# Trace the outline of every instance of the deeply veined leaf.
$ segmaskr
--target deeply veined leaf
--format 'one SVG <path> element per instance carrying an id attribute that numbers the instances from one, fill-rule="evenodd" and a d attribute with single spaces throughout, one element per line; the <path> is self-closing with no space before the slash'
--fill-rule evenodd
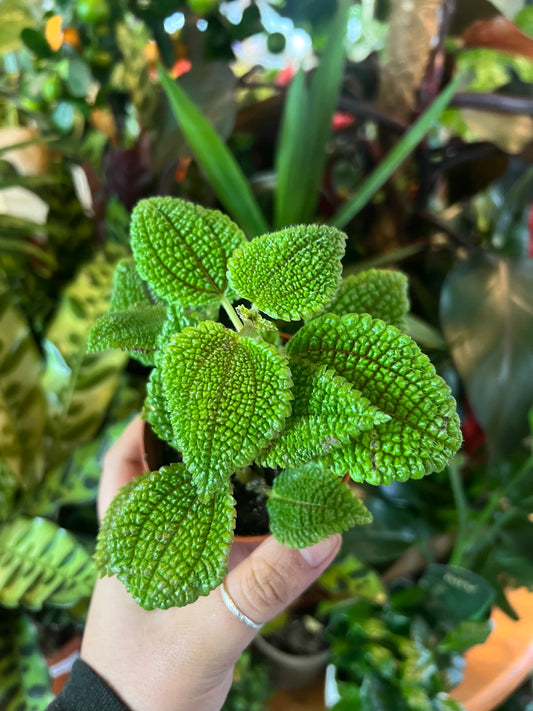
<path id="1" fill-rule="evenodd" d="M 95 570 L 91 560 L 86 552 L 66 530 L 59 527 L 51 521 L 40 518 L 19 517 L 0 528 L 0 603 L 6 607 L 13 607 L 20 605 L 36 610 L 40 609 L 44 603 L 55 605 L 73 604 L 82 598 L 88 597 L 91 593 L 95 578 Z"/>
<path id="2" fill-rule="evenodd" d="M 155 434 L 162 440 L 171 443 L 174 439 L 174 434 L 170 417 L 168 402 L 164 392 L 161 377 L 161 368 L 157 366 L 152 369 L 147 383 L 146 394 L 143 411 L 143 415 L 152 428 Z"/>
<path id="3" fill-rule="evenodd" d="M 111 311 L 99 317 L 94 324 L 89 335 L 88 350 L 94 352 L 114 348 L 118 348 L 136 354 L 153 354 L 158 348 L 158 340 L 161 330 L 166 319 L 166 307 L 162 305 L 133 305 L 125 309 L 117 311 Z"/>
<path id="4" fill-rule="evenodd" d="M 432 364 L 413 341 L 395 328 L 367 315 L 350 314 L 341 318 L 331 314 L 326 314 L 303 327 L 289 342 L 288 349 L 291 359 L 301 358 L 310 362 L 327 365 L 351 383 L 374 405 L 391 417 L 390 421 L 354 437 L 349 445 L 333 450 L 323 459 L 337 475 L 349 471 L 354 480 L 376 484 L 421 477 L 433 471 L 442 470 L 461 444 L 460 428 L 454 400 L 447 385 L 436 373 Z"/>
<path id="5" fill-rule="evenodd" d="M 201 497 L 189 473 L 182 464 L 174 464 L 161 470 L 137 477 L 120 492 L 107 513 L 99 536 L 95 559 L 101 574 L 116 575 L 137 602 L 146 609 L 188 605 L 202 595 L 206 595 L 222 581 L 227 569 L 227 559 L 233 535 L 234 517 L 234 501 L 230 491 L 229 483 L 210 497 Z"/>
<path id="6" fill-rule="evenodd" d="M 114 272 L 113 291 L 111 297 L 110 309 L 113 311 L 118 311 L 126 309 L 135 304 L 148 306 L 156 304 L 156 298 L 151 292 L 148 285 L 140 276 L 137 270 L 134 258 L 129 257 L 120 260 L 117 264 Z"/>
<path id="7" fill-rule="evenodd" d="M 168 197 L 161 197 L 141 200 L 133 210 L 131 221 L 131 243 L 139 274 L 148 282 L 155 293 L 162 298 L 185 306 L 207 304 L 221 299 L 227 288 L 227 261 L 234 249 L 245 242 L 245 235 L 230 218 L 215 210 L 210 210 L 181 199 Z"/>
<path id="8" fill-rule="evenodd" d="M 376 269 L 370 269 L 354 275 L 350 275 L 343 280 L 333 302 L 327 307 L 327 311 L 342 316 L 349 313 L 369 313 L 374 319 L 379 319 L 402 330 L 406 329 L 406 316 L 409 310 L 408 289 L 408 281 L 406 276 L 400 272 L 396 271 Z"/>
<path id="9" fill-rule="evenodd" d="M 207 493 L 222 485 L 237 467 L 247 466 L 268 441 L 279 433 L 290 410 L 291 379 L 287 361 L 273 346 L 238 335 L 217 323 L 205 321 L 196 328 L 188 328 L 173 338 L 161 356 L 161 374 L 164 391 L 170 410 L 170 415 L 176 443 L 183 455 L 183 460 L 201 491 Z"/>
<path id="10" fill-rule="evenodd" d="M 258 237 L 235 251 L 228 264 L 230 282 L 237 293 L 255 304 L 260 310 L 274 318 L 285 320 L 297 320 L 321 312 L 326 304 L 332 299 L 339 286 L 342 268 L 340 261 L 344 254 L 346 235 L 336 229 L 319 225 L 301 225 Z"/>
<path id="11" fill-rule="evenodd" d="M 267 228 L 267 224 L 248 182 L 237 162 L 225 144 L 201 112 L 177 83 L 171 79 L 167 72 L 160 65 L 159 74 L 161 84 L 169 99 L 172 109 L 189 144 L 224 207 L 251 237 L 263 233 Z"/>
<path id="12" fill-rule="evenodd" d="M 311 545 L 333 534 L 342 532 L 356 525 L 366 524 L 372 522 L 372 516 L 360 499 L 356 498 L 347 484 L 317 463 L 310 463 L 299 469 L 287 469 L 276 478 L 267 502 L 271 531 L 277 540 L 292 547 L 301 548 Z"/>
<path id="13" fill-rule="evenodd" d="M 330 450 L 350 442 L 350 437 L 389 420 L 390 416 L 377 409 L 346 380 L 324 366 L 319 367 L 297 360 L 290 363 L 293 384 L 293 393 L 294 399 L 291 412 L 279 437 L 270 444 L 261 458 L 266 465 L 272 467 L 296 467 L 322 456 Z"/>
<path id="14" fill-rule="evenodd" d="M 40 651 L 37 629 L 26 615 L 20 612 L 9 612 L 3 611 L 0 615 L 0 708 L 4 711 L 44 711 L 54 698 L 50 686 L 50 677 L 46 660 Z"/>
<path id="15" fill-rule="evenodd" d="M 43 473 L 42 441 L 46 417 L 46 405 L 43 391 L 40 384 L 42 362 L 29 327 L 22 316 L 12 303 L 7 290 L 0 281 L 0 463 L 5 477 L 11 476 L 24 486 L 35 484 Z"/>

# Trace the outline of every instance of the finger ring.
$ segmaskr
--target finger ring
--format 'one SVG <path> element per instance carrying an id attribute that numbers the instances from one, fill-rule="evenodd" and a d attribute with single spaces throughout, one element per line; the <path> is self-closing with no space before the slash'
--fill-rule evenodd
<path id="1" fill-rule="evenodd" d="M 221 592 L 224 603 L 228 610 L 240 620 L 252 629 L 257 630 L 261 629 L 263 625 L 255 622 L 245 615 L 236 605 L 231 597 L 227 591 L 223 582 L 221 585 Z"/>

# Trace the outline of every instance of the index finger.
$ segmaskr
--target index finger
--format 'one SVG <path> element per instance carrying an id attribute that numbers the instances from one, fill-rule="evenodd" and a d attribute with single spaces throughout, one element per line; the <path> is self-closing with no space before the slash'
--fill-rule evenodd
<path id="1" fill-rule="evenodd" d="M 103 463 L 103 469 L 98 496 L 98 514 L 100 521 L 104 516 L 107 508 L 120 488 L 145 471 L 142 452 L 143 423 L 140 417 L 136 417 L 126 428 L 122 434 L 105 455 Z"/>

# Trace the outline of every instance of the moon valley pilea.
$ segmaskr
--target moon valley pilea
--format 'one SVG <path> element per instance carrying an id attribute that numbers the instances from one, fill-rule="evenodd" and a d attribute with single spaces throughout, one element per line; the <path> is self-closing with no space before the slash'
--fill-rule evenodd
<path id="1" fill-rule="evenodd" d="M 90 349 L 122 348 L 153 368 L 149 377 L 144 415 L 157 435 L 176 450 L 176 462 L 136 478 L 120 491 L 108 510 L 99 535 L 95 557 L 100 574 L 117 575 L 138 603 L 147 609 L 186 605 L 215 588 L 224 578 L 235 522 L 234 481 L 264 466 L 277 473 L 266 492 L 270 531 L 278 540 L 292 547 L 305 547 L 372 518 L 344 480 L 346 472 L 355 481 L 376 484 L 421 477 L 444 467 L 461 443 L 459 423 L 450 390 L 412 339 L 403 332 L 408 303 L 406 277 L 398 272 L 371 270 L 342 280 L 341 265 L 346 236 L 326 225 L 295 226 L 249 240 L 225 214 L 169 197 L 143 200 L 133 210 L 131 225 L 132 258 L 118 263 L 110 311 L 93 324 Z M 298 321 L 302 325 L 285 345 L 277 329 L 279 322 Z M 229 327 L 217 320 L 225 312 Z"/>

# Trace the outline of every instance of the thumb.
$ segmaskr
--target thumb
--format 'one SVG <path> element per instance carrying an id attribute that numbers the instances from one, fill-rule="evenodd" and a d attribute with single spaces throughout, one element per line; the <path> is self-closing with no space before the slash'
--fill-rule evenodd
<path id="1" fill-rule="evenodd" d="M 227 575 L 225 582 L 226 590 L 238 609 L 257 624 L 263 624 L 277 615 L 315 581 L 331 562 L 339 550 L 342 540 L 340 535 L 334 535 L 309 548 L 298 550 L 289 548 L 280 544 L 271 536 L 260 545 L 244 560 Z M 242 633 L 252 638 L 254 632 L 242 622 Z"/>

